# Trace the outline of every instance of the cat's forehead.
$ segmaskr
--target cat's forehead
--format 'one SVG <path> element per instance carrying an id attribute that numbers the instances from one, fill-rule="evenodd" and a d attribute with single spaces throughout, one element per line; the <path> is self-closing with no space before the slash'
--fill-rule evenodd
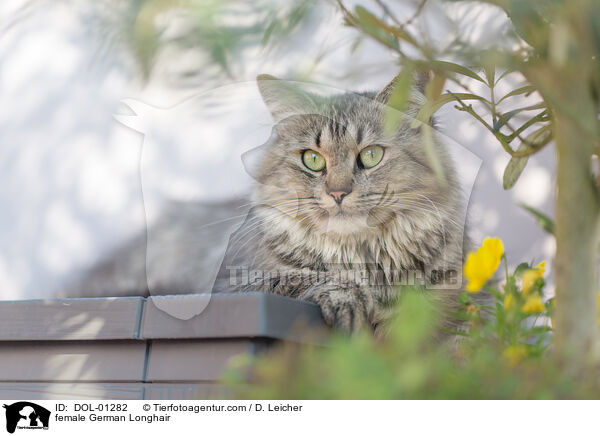
<path id="1" fill-rule="evenodd" d="M 330 128 L 332 123 L 347 129 L 355 125 L 362 125 L 368 127 L 374 127 L 378 125 L 380 121 L 380 115 L 384 106 L 380 103 L 374 100 L 371 94 L 360 95 L 360 94 L 349 93 L 334 96 L 325 101 L 323 110 L 324 120 L 326 120 Z"/>
<path id="2" fill-rule="evenodd" d="M 349 151 L 357 152 L 360 147 L 373 135 L 372 129 L 367 125 L 358 121 L 345 119 L 328 118 L 312 132 L 313 137 L 312 140 L 317 150 L 320 150 L 326 153 L 345 153 Z"/>
<path id="3" fill-rule="evenodd" d="M 303 115 L 296 117 L 288 133 L 303 136 L 305 141 L 312 142 L 317 149 L 334 151 L 340 149 L 355 148 L 373 140 L 381 133 L 381 113 L 376 103 L 368 97 L 351 95 L 342 95 L 325 102 L 321 107 L 320 113 Z"/>

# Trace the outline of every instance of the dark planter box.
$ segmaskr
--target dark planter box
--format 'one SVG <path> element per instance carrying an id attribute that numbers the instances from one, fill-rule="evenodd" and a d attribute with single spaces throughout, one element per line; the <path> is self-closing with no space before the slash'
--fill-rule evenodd
<path id="1" fill-rule="evenodd" d="M 303 341 L 302 332 L 323 327 L 320 311 L 316 305 L 275 295 L 259 293 L 238 294 L 206 294 L 166 296 L 145 298 L 137 297 L 13 301 L 0 301 L 0 399 L 184 399 L 223 398 L 227 394 L 217 381 L 229 359 L 243 353 L 256 354 L 280 341 Z M 208 305 L 200 314 L 185 320 L 168 314 L 182 312 L 194 306 L 202 307 L 209 297 Z M 158 308 L 169 307 L 168 313 Z"/>

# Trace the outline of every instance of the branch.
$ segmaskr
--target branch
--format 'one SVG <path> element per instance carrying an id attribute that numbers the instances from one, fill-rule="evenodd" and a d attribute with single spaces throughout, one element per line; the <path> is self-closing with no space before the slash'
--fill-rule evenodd
<path id="1" fill-rule="evenodd" d="M 428 0 L 422 0 L 418 6 L 416 11 L 411 18 L 410 17 L 407 21 L 400 25 L 401 28 L 404 28 L 410 25 L 421 13 L 424 7 Z"/>
<path id="2" fill-rule="evenodd" d="M 454 106 L 457 110 L 469 113 L 473 117 L 491 132 L 498 140 L 505 151 L 513 157 L 524 157 L 529 156 L 535 153 L 545 145 L 550 142 L 550 137 L 546 138 L 541 144 L 533 144 L 529 143 L 523 139 L 521 139 L 522 143 L 529 147 L 527 150 L 515 151 L 510 146 L 506 136 L 495 129 L 488 123 L 473 109 L 472 105 L 465 104 L 460 97 L 450 91 L 448 91 L 461 106 Z"/>

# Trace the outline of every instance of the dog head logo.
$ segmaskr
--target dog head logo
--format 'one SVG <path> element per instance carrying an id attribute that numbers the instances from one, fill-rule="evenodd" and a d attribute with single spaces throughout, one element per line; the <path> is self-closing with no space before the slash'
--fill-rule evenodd
<path id="1" fill-rule="evenodd" d="M 17 428 L 21 429 L 47 429 L 49 426 L 49 421 L 51 412 L 45 408 L 34 403 L 22 401 L 24 402 L 17 402 L 10 405 L 4 405 L 6 417 L 6 428 L 8 433 L 14 433 Z"/>

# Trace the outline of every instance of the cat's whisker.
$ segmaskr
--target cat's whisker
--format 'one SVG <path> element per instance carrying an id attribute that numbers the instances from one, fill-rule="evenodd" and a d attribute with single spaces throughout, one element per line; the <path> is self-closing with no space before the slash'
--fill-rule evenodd
<path id="1" fill-rule="evenodd" d="M 451 218 L 447 216 L 444 218 L 442 218 L 442 214 L 436 206 L 432 204 L 431 207 L 425 203 L 414 201 L 408 201 L 404 200 L 396 203 L 395 202 L 395 206 L 402 208 L 408 206 L 413 206 L 417 209 L 412 209 L 414 210 L 431 213 L 436 217 L 441 225 L 444 225 L 445 221 L 454 224 L 455 226 L 459 226 L 459 224 Z"/>
<path id="2" fill-rule="evenodd" d="M 315 199 L 315 198 L 311 196 L 309 197 L 304 197 L 282 198 L 277 198 L 269 199 L 268 201 L 264 200 L 260 201 L 252 201 L 238 206 L 238 208 L 242 208 L 248 206 L 270 206 L 277 202 L 278 201 L 293 201 L 306 200 Z"/>
<path id="3" fill-rule="evenodd" d="M 423 208 L 424 212 L 426 210 L 436 214 L 439 218 L 441 215 L 439 209 L 431 199 L 422 194 L 416 193 L 395 193 L 397 194 L 391 193 L 393 196 L 394 202 L 392 203 L 385 204 L 385 206 L 397 205 L 401 205 L 402 203 L 406 203 L 422 205 L 427 204 L 433 207 L 430 209 Z M 458 227 L 462 227 L 462 225 L 454 220 L 452 217 L 446 215 L 445 220 L 451 223 Z M 382 206 L 383 204 L 380 200 L 372 207 Z M 368 207 L 368 202 L 366 201 L 362 204 L 367 203 Z M 398 202 L 399 199 L 403 201 Z M 441 218 L 439 222 L 442 222 Z"/>
<path id="4" fill-rule="evenodd" d="M 446 220 L 443 219 L 438 207 L 427 197 L 421 194 L 416 194 L 416 196 L 421 198 L 417 199 L 413 199 L 401 198 L 401 201 L 396 201 L 394 205 L 401 208 L 413 211 L 418 211 L 432 213 L 436 218 L 441 227 L 441 234 L 443 241 L 443 246 L 447 246 L 446 233 L 446 222 L 448 222 L 460 229 L 461 225 L 447 215 Z M 428 202 L 426 203 L 422 202 L 421 197 Z M 423 207 L 424 205 L 430 206 L 432 207 Z"/>
<path id="5" fill-rule="evenodd" d="M 198 230 L 214 225 L 223 223 L 229 221 L 236 220 L 244 217 L 247 216 L 247 212 L 246 214 L 239 215 L 231 217 L 226 218 L 221 220 L 219 220 L 204 224 L 196 228 Z"/>
<path id="6" fill-rule="evenodd" d="M 298 224 L 302 224 L 305 220 L 314 218 L 312 216 L 307 214 L 305 217 L 298 221 Z"/>
<path id="7" fill-rule="evenodd" d="M 271 215 L 272 216 L 256 217 L 257 222 L 255 222 L 249 227 L 245 229 L 243 233 L 242 233 L 234 239 L 230 241 L 230 245 L 234 246 L 245 238 L 257 229 L 262 227 L 262 225 L 269 223 L 276 222 L 277 216 Z M 256 234 L 251 236 L 250 238 L 240 246 L 234 255 L 235 258 L 241 249 L 251 241 L 257 237 L 255 236 L 261 235 L 261 232 L 257 232 Z"/>
<path id="8" fill-rule="evenodd" d="M 265 208 L 269 208 L 282 209 L 282 206 L 291 206 L 298 210 L 302 208 L 303 207 L 310 206 L 314 204 L 313 202 L 307 203 L 295 200 L 294 200 L 282 202 L 277 203 L 273 203 L 266 205 L 264 205 Z"/>
<path id="9" fill-rule="evenodd" d="M 260 236 L 264 237 L 264 236 L 261 232 L 257 232 L 257 233 L 251 236 L 250 237 L 249 239 L 240 246 L 238 248 L 231 258 L 232 260 L 236 258 L 242 249 L 243 248 L 258 237 Z"/>
<path id="10" fill-rule="evenodd" d="M 442 213 L 432 200 L 425 196 L 421 194 L 416 194 L 426 199 L 428 203 L 432 208 L 430 209 L 432 212 L 435 211 L 437 215 L 440 219 L 441 222 L 442 220 Z M 453 224 L 457 227 L 464 227 L 464 225 L 461 225 L 459 222 L 455 221 L 453 217 L 447 214 L 446 215 L 444 221 L 444 222 L 448 222 Z M 416 200 L 412 200 L 413 204 L 418 204 L 422 205 L 423 204 Z"/>
<path id="11" fill-rule="evenodd" d="M 261 218 L 268 218 L 262 221 L 265 221 L 256 223 L 239 238 L 237 238 L 237 242 L 239 242 L 248 235 L 254 230 L 262 224 L 266 222 L 273 222 L 277 218 L 281 218 L 273 215 Z M 253 235 L 237 249 L 233 256 L 234 259 L 244 247 L 254 240 L 259 236 L 263 236 L 259 231 L 254 235 Z M 307 216 L 298 222 L 302 222 L 305 219 L 311 216 Z"/>
<path id="12" fill-rule="evenodd" d="M 232 244 L 238 242 L 257 228 L 261 227 L 264 224 L 268 222 L 273 222 L 276 217 L 274 213 L 273 215 L 260 216 L 254 215 L 251 220 L 243 224 L 249 224 L 249 226 L 244 228 L 242 233 L 241 233 L 229 242 Z"/>
<path id="13" fill-rule="evenodd" d="M 242 233 L 235 238 L 229 243 L 236 243 L 245 237 L 257 228 L 261 227 L 263 224 L 268 223 L 278 222 L 281 218 L 282 213 L 289 216 L 291 215 L 292 210 L 288 212 L 282 210 L 278 208 L 274 208 L 274 210 L 268 210 L 271 215 L 254 216 L 250 226 L 245 228 L 243 233 Z"/>
<path id="14" fill-rule="evenodd" d="M 231 243 L 236 242 L 243 238 L 249 234 L 254 230 L 260 227 L 264 224 L 273 222 L 280 217 L 275 214 L 276 213 L 271 213 L 271 215 L 257 216 L 258 215 L 253 216 L 251 220 L 248 222 L 249 226 L 244 226 L 243 232 L 236 236 L 236 238 L 232 239 Z"/>

